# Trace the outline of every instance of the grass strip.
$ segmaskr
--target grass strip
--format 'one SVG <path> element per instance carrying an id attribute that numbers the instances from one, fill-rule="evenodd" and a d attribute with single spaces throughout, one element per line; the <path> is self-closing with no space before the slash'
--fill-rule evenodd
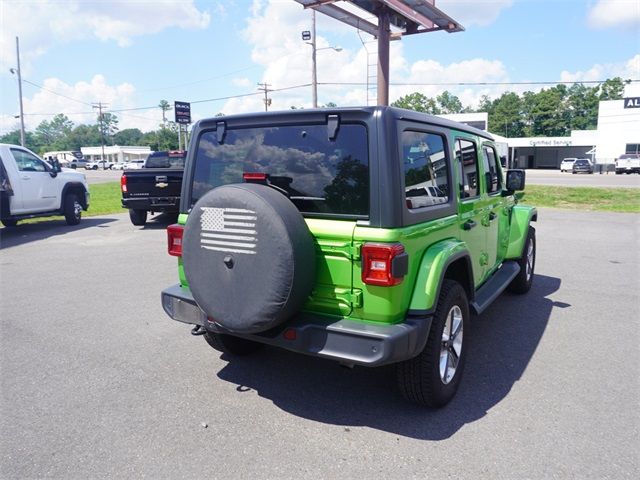
<path id="1" fill-rule="evenodd" d="M 527 185 L 523 197 L 523 203 L 541 207 L 548 207 L 562 209 L 597 211 L 605 211 L 629 213 L 640 213 L 640 188 L 618 188 L 612 189 L 588 187 L 567 187 L 555 186 Z"/>

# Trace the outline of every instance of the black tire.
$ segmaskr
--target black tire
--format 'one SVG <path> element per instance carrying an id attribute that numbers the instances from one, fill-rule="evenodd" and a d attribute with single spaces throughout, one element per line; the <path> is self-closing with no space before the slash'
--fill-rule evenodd
<path id="1" fill-rule="evenodd" d="M 95 165 L 91 168 L 94 170 L 98 170 L 98 166 L 96 165 Z"/>
<path id="2" fill-rule="evenodd" d="M 145 210 L 129 209 L 129 213 L 130 219 L 133 225 L 140 226 L 145 226 L 147 219 L 147 211 Z"/>
<path id="3" fill-rule="evenodd" d="M 507 288 L 511 293 L 522 294 L 527 293 L 530 289 L 533 281 L 535 265 L 536 251 L 536 245 L 535 228 L 530 226 L 529 228 L 522 255 L 518 261 L 520 267 L 520 271 Z"/>
<path id="4" fill-rule="evenodd" d="M 201 197 L 191 211 L 184 229 L 183 242 L 183 267 L 193 297 L 201 309 L 218 324 L 232 334 L 254 333 L 266 331 L 287 321 L 299 312 L 308 298 L 314 285 L 316 253 L 313 238 L 300 212 L 288 198 L 277 190 L 264 185 L 247 183 L 225 185 L 215 188 Z"/>
<path id="5" fill-rule="evenodd" d="M 76 168 L 77 170 L 77 165 L 73 164 L 72 163 L 71 168 L 75 170 Z"/>
<path id="6" fill-rule="evenodd" d="M 230 335 L 211 332 L 204 333 L 205 340 L 211 347 L 220 352 L 232 355 L 241 356 L 249 355 L 263 347 L 263 344 L 242 338 Z"/>
<path id="7" fill-rule="evenodd" d="M 4 219 L 6 220 L 2 220 L 2 224 L 6 227 L 14 227 L 17 225 L 18 221 L 13 219 Z"/>
<path id="8" fill-rule="evenodd" d="M 458 282 L 451 280 L 444 280 L 440 293 L 437 307 L 425 347 L 419 355 L 409 360 L 399 363 L 397 367 L 397 379 L 400 392 L 409 401 L 434 408 L 441 407 L 447 404 L 454 396 L 458 388 L 463 372 L 466 359 L 466 344 L 465 337 L 469 331 L 468 327 L 470 314 L 467 296 L 465 290 Z M 449 363 L 444 363 L 444 373 L 441 372 L 441 358 L 443 354 L 448 362 L 455 359 L 457 362 L 452 372 L 448 369 Z M 448 345 L 451 335 L 451 325 L 458 322 L 459 328 L 453 338 L 459 340 L 459 344 L 455 341 Z M 450 330 L 448 340 L 443 339 L 445 327 Z"/>
<path id="9" fill-rule="evenodd" d="M 63 209 L 66 222 L 69 225 L 76 225 L 80 223 L 81 217 L 82 207 L 76 194 L 71 193 L 66 195 L 64 202 L 64 209 Z"/>

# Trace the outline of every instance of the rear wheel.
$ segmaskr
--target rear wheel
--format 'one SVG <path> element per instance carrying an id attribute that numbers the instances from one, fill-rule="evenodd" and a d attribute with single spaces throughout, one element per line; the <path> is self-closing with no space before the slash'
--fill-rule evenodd
<path id="1" fill-rule="evenodd" d="M 223 353 L 240 356 L 248 355 L 263 347 L 263 344 L 231 335 L 208 332 L 204 334 L 205 341 L 213 348 Z"/>
<path id="2" fill-rule="evenodd" d="M 522 256 L 518 261 L 520 267 L 520 271 L 507 288 L 510 292 L 520 294 L 527 293 L 530 289 L 532 284 L 534 273 L 536 253 L 536 248 L 535 229 L 530 225 Z"/>
<path id="3" fill-rule="evenodd" d="M 399 390 L 407 400 L 431 407 L 441 407 L 448 403 L 454 396 L 458 388 L 464 368 L 466 356 L 465 329 L 468 333 L 469 309 L 466 292 L 460 284 L 452 280 L 444 280 L 438 302 L 425 348 L 418 356 L 398 364 L 397 375 Z"/>
<path id="4" fill-rule="evenodd" d="M 146 224 L 147 216 L 147 210 L 139 210 L 129 209 L 129 213 L 130 219 L 133 225 L 139 226 L 143 226 Z"/>
<path id="5" fill-rule="evenodd" d="M 4 219 L 6 220 L 2 220 L 2 224 L 6 227 L 14 227 L 16 226 L 18 221 L 13 219 Z"/>
<path id="6" fill-rule="evenodd" d="M 64 214 L 67 225 L 76 225 L 80 223 L 81 217 L 82 207 L 80 203 L 76 194 L 69 194 L 65 197 L 64 208 Z"/>

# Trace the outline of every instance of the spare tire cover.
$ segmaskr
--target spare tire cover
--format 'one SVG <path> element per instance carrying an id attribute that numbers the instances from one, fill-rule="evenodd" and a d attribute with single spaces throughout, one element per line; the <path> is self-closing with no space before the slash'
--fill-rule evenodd
<path id="1" fill-rule="evenodd" d="M 265 331 L 286 321 L 299 311 L 311 292 L 315 276 L 315 249 L 313 239 L 301 214 L 285 195 L 267 186 L 258 184 L 231 184 L 212 189 L 198 200 L 188 217 L 183 236 L 183 261 L 185 274 L 194 298 L 210 320 L 233 332 L 250 333 Z"/>

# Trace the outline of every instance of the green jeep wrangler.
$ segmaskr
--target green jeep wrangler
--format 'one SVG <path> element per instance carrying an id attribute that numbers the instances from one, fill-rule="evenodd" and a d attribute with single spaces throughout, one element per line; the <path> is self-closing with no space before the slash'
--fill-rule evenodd
<path id="1" fill-rule="evenodd" d="M 178 257 L 180 283 L 162 291 L 162 307 L 172 319 L 194 325 L 193 335 L 202 335 L 213 348 L 232 355 L 247 355 L 264 344 L 335 360 L 345 365 L 377 366 L 396 363 L 399 389 L 408 400 L 434 407 L 446 405 L 458 388 L 465 363 L 472 311 L 480 315 L 504 289 L 523 294 L 531 288 L 535 262 L 535 231 L 529 224 L 537 219 L 537 209 L 519 204 L 514 191 L 524 189 L 524 171 L 509 170 L 504 177 L 494 142 L 488 133 L 440 118 L 390 107 L 370 107 L 246 114 L 202 120 L 195 125 L 185 167 L 178 224 L 168 227 L 168 252 Z"/>

